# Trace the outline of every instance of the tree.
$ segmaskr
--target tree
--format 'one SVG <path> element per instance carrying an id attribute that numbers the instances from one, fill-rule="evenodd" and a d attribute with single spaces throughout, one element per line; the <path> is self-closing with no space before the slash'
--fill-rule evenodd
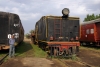
<path id="1" fill-rule="evenodd" d="M 31 38 L 32 33 L 36 32 L 34 31 L 36 30 L 30 30 L 30 32 L 26 34 L 25 35 L 26 38 Z"/>
<path id="2" fill-rule="evenodd" d="M 100 14 L 98 15 L 93 14 L 91 15 L 87 14 L 86 18 L 84 18 L 84 22 L 87 21 L 95 20 L 96 19 L 100 18 Z"/>
<path id="3" fill-rule="evenodd" d="M 91 16 L 91 20 L 94 20 L 95 19 L 95 15 L 93 13 Z"/>
<path id="4" fill-rule="evenodd" d="M 30 33 L 34 33 L 35 31 L 36 30 L 31 30 Z"/>
<path id="5" fill-rule="evenodd" d="M 86 17 L 84 20 L 84 21 L 88 21 Z"/>
<path id="6" fill-rule="evenodd" d="M 25 37 L 29 39 L 30 38 L 30 34 L 28 33 L 24 35 L 26 36 Z"/>
<path id="7" fill-rule="evenodd" d="M 99 15 L 96 15 L 96 19 L 100 18 L 99 17 Z"/>
<path id="8" fill-rule="evenodd" d="M 85 21 L 89 21 L 90 19 L 90 17 L 88 13 L 86 17 L 84 20 Z"/>
<path id="9" fill-rule="evenodd" d="M 99 17 L 100 19 L 100 15 L 99 13 Z"/>
<path id="10" fill-rule="evenodd" d="M 87 20 L 90 20 L 90 15 L 88 13 L 87 18 Z"/>

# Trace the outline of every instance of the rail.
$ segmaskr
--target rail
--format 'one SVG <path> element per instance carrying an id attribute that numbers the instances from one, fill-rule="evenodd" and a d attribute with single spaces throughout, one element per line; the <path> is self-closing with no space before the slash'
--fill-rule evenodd
<path id="1" fill-rule="evenodd" d="M 10 54 L 7 53 L 4 57 L 0 59 L 0 66 L 4 61 L 4 59 Z"/>

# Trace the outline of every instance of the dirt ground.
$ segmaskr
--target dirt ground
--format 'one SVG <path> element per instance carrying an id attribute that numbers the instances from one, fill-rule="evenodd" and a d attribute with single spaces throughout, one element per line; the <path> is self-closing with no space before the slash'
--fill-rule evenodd
<path id="1" fill-rule="evenodd" d="M 1 65 L 0 67 L 67 67 L 63 65 L 61 63 L 59 64 L 60 63 L 56 61 L 55 63 L 53 60 L 49 60 L 45 58 L 38 58 L 28 57 L 26 58 L 14 58 L 8 59 L 10 60 L 6 62 Z"/>
<path id="2" fill-rule="evenodd" d="M 71 67 L 100 67 L 100 47 L 99 50 L 95 48 L 94 50 L 94 48 L 90 48 L 89 46 L 89 48 L 85 47 L 80 47 L 80 50 L 77 56 L 77 59 L 76 60 L 68 59 L 64 59 L 63 61 L 65 65 L 66 63 L 66 66 Z"/>
<path id="3" fill-rule="evenodd" d="M 100 67 L 100 51 L 96 49 L 92 49 L 92 48 L 89 49 L 85 47 L 81 47 L 83 48 L 80 48 L 80 53 L 79 51 L 77 58 L 78 56 L 78 60 L 75 61 L 71 60 L 64 60 L 65 64 L 69 67 Z"/>
<path id="4" fill-rule="evenodd" d="M 32 57 L 29 55 L 30 53 L 28 50 L 26 54 L 28 55 L 26 57 L 22 58 L 22 57 L 8 58 L 6 62 L 5 62 L 1 65 L 0 66 L 1 67 L 66 67 L 66 65 L 64 65 L 64 64 L 60 62 L 55 59 L 54 61 L 54 59 L 46 58 L 40 58 Z M 23 41 L 30 43 L 32 43 L 30 41 L 32 40 L 26 39 Z"/>
<path id="5" fill-rule="evenodd" d="M 80 60 L 92 66 L 96 67 L 100 67 L 100 51 L 92 50 L 84 48 L 81 48 L 79 54 L 79 56 L 77 56 L 81 59 Z"/>
<path id="6" fill-rule="evenodd" d="M 31 39 L 24 38 L 24 41 L 27 42 L 32 43 L 31 40 Z"/>
<path id="7" fill-rule="evenodd" d="M 65 60 L 66 65 L 69 67 L 87 67 L 87 66 L 79 62 L 71 60 Z"/>
<path id="8" fill-rule="evenodd" d="M 61 61 L 58 59 L 51 59 L 43 58 L 29 57 L 21 58 L 17 57 L 13 58 L 9 58 L 8 61 L 4 62 L 1 66 L 0 64 L 0 67 L 100 67 L 100 51 L 95 50 L 97 49 L 93 50 L 95 49 L 92 50 L 84 47 L 79 49 L 81 50 L 80 51 L 77 57 L 78 59 L 78 60 L 64 59 L 61 60 Z M 27 40 L 28 42 L 30 41 L 28 40 Z"/>
<path id="9" fill-rule="evenodd" d="M 54 59 L 50 60 L 52 59 L 40 58 L 27 57 L 25 58 L 9 58 L 7 62 L 3 63 L 0 67 L 90 67 L 88 66 L 86 65 L 77 61 L 69 59 L 64 59 L 64 61 L 63 62 L 58 60 L 59 59 Z M 97 52 L 92 50 L 81 48 L 78 56 L 79 60 L 79 61 L 84 62 L 87 64 L 91 65 L 89 66 L 92 67 L 100 67 L 100 52 Z"/>

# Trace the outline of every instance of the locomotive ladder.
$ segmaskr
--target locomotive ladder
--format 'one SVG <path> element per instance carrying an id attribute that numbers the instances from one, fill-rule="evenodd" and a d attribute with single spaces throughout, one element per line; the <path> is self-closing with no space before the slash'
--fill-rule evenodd
<path id="1" fill-rule="evenodd" d="M 61 27 L 62 29 L 61 25 L 62 27 L 61 23 L 61 19 L 55 19 L 54 24 L 54 36 L 55 40 L 58 40 L 59 37 L 61 37 Z"/>

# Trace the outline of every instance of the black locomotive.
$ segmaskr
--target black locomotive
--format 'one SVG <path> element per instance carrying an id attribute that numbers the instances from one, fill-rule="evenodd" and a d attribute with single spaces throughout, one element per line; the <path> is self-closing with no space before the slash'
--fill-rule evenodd
<path id="1" fill-rule="evenodd" d="M 37 39 L 35 39 L 37 42 L 40 48 L 41 47 L 42 49 L 46 49 L 47 45 L 51 51 L 51 55 L 53 53 L 54 55 L 55 51 L 61 54 L 63 54 L 65 51 L 65 54 L 69 52 L 69 53 L 73 53 L 73 51 L 77 51 L 79 51 L 80 41 L 79 43 L 80 31 L 80 21 L 79 17 L 69 17 L 69 10 L 68 8 L 64 8 L 62 11 L 63 16 L 43 16 L 37 23 L 36 21 L 35 30 L 35 38 Z M 74 50 L 73 47 L 76 47 L 76 49 Z"/>

